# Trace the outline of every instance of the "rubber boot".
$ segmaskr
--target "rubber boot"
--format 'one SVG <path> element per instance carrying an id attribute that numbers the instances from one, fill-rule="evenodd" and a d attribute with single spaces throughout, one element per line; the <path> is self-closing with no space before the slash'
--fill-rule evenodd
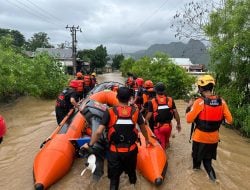
<path id="1" fill-rule="evenodd" d="M 110 190 L 118 190 L 119 186 L 119 178 L 114 178 L 110 179 Z"/>

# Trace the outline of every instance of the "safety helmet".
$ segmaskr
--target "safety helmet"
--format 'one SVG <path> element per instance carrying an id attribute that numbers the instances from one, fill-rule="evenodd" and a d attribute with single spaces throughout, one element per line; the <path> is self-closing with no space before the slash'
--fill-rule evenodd
<path id="1" fill-rule="evenodd" d="M 166 88 L 165 87 L 164 83 L 160 82 L 158 82 L 155 86 L 155 90 L 157 93 L 161 93 L 165 91 Z"/>
<path id="2" fill-rule="evenodd" d="M 136 81 L 137 86 L 143 86 L 144 80 L 141 78 L 137 78 Z"/>
<path id="3" fill-rule="evenodd" d="M 76 75 L 77 78 L 82 78 L 83 76 L 81 72 L 77 72 Z"/>
<path id="4" fill-rule="evenodd" d="M 69 84 L 70 87 L 74 88 L 78 88 L 78 81 L 76 80 L 71 80 Z"/>
<path id="5" fill-rule="evenodd" d="M 90 75 L 95 76 L 96 76 L 96 73 L 94 72 Z"/>
<path id="6" fill-rule="evenodd" d="M 211 83 L 211 84 L 215 85 L 215 81 L 213 77 L 210 75 L 204 75 L 200 77 L 199 77 L 197 81 L 197 85 L 199 86 L 203 86 L 202 87 L 207 85 Z"/>
<path id="7" fill-rule="evenodd" d="M 0 115 L 0 137 L 3 137 L 6 132 L 7 129 L 4 118 Z"/>
<path id="8" fill-rule="evenodd" d="M 153 88 L 154 86 L 152 81 L 150 80 L 146 80 L 144 84 L 144 87 L 147 88 Z"/>

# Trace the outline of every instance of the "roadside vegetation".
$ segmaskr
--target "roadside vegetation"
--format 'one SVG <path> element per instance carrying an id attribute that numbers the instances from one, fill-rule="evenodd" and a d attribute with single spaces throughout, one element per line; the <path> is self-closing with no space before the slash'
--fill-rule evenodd
<path id="1" fill-rule="evenodd" d="M 121 65 L 121 71 L 124 76 L 129 72 L 134 74 L 136 76 L 141 77 L 145 80 L 152 80 L 154 84 L 160 81 L 166 85 L 166 90 L 168 94 L 176 99 L 186 99 L 192 90 L 192 86 L 195 82 L 195 78 L 187 74 L 185 70 L 179 66 L 175 65 L 169 58 L 166 54 L 162 53 L 156 53 L 154 58 L 144 57 L 138 60 L 128 59 L 123 61 Z"/>
<path id="2" fill-rule="evenodd" d="M 37 56 L 32 59 L 21 53 L 21 49 L 13 45 L 13 40 L 11 36 L 6 36 L 1 38 L 0 39 L 0 100 L 7 101 L 14 97 L 16 97 L 24 95 L 28 95 L 45 98 L 55 98 L 59 91 L 66 85 L 68 77 L 64 72 L 64 69 L 61 64 L 51 57 L 46 54 L 41 54 Z"/>

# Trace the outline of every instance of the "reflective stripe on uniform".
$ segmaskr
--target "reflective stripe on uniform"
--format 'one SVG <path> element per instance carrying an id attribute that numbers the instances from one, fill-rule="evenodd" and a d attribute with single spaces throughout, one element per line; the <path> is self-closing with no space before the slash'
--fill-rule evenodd
<path id="1" fill-rule="evenodd" d="M 164 109 L 168 109 L 170 107 L 167 105 L 159 105 L 158 108 L 158 110 Z"/>
<path id="2" fill-rule="evenodd" d="M 116 122 L 116 124 L 134 124 L 131 119 L 118 119 Z"/>

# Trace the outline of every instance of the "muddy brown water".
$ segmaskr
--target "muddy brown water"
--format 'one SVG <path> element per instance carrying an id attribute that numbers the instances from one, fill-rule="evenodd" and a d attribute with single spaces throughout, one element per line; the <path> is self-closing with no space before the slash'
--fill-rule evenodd
<path id="1" fill-rule="evenodd" d="M 126 175 L 121 175 L 120 190 L 130 190 L 134 189 L 139 190 L 191 190 L 237 190 L 250 189 L 250 143 L 249 139 L 244 138 L 232 130 L 221 127 L 220 132 L 221 143 L 219 143 L 217 160 L 212 162 L 216 171 L 218 179 L 216 183 L 210 182 L 203 168 L 196 172 L 192 170 L 191 145 L 188 141 L 189 137 L 190 125 L 185 122 L 185 114 L 186 102 L 177 100 L 176 104 L 181 117 L 182 130 L 179 134 L 173 127 L 170 148 L 166 151 L 169 158 L 169 165 L 164 182 L 160 187 L 156 187 L 144 179 L 138 172 L 138 180 L 136 186 L 130 185 Z M 33 162 L 35 156 L 39 150 L 40 145 L 56 128 L 56 120 L 53 112 L 54 108 L 55 100 L 42 100 L 31 97 L 23 97 L 10 104 L 1 105 L 0 110 L 0 114 L 4 116 L 8 127 L 8 130 L 3 142 L 0 146 L 0 190 L 30 190 L 34 189 L 32 172 Z M 88 170 L 83 176 L 79 176 L 83 168 L 83 159 L 76 159 L 71 169 L 68 174 L 50 188 L 50 190 L 69 190 L 73 189 L 80 190 L 104 190 L 109 189 L 109 182 L 106 172 L 98 183 L 93 183 L 90 179 L 91 174 Z M 125 82 L 119 73 L 111 73 L 102 75 L 98 77 L 99 82 L 114 80 L 120 82 Z"/>

